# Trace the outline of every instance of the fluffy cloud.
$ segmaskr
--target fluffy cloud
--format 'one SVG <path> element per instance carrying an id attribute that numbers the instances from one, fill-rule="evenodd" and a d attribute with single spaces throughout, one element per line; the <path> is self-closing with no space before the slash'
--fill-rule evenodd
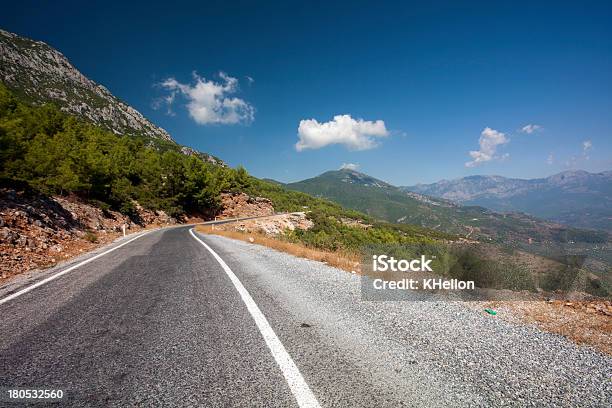
<path id="1" fill-rule="evenodd" d="M 194 72 L 194 84 L 183 84 L 174 78 L 168 78 L 159 85 L 170 93 L 161 99 L 168 107 L 168 111 L 171 112 L 171 106 L 175 101 L 177 94 L 187 99 L 187 109 L 191 118 L 198 124 L 228 124 L 249 123 L 253 121 L 255 111 L 254 107 L 242 99 L 230 96 L 238 91 L 238 80 L 222 72 L 219 73 L 220 81 L 208 80 Z"/>
<path id="2" fill-rule="evenodd" d="M 486 127 L 481 133 L 479 140 L 479 145 L 480 147 L 478 151 L 470 151 L 469 154 L 473 160 L 465 163 L 465 167 L 474 167 L 491 160 L 500 158 L 504 159 L 508 157 L 508 153 L 500 157 L 495 155 L 498 146 L 508 143 L 509 139 L 506 138 L 505 134 L 496 130 Z"/>
<path id="3" fill-rule="evenodd" d="M 540 125 L 534 124 L 528 124 L 521 128 L 521 132 L 524 133 L 531 134 L 539 131 L 543 129 L 542 128 Z"/>
<path id="4" fill-rule="evenodd" d="M 387 137 L 389 133 L 385 126 L 385 122 L 381 120 L 371 121 L 365 121 L 362 119 L 354 119 L 349 115 L 335 115 L 332 121 L 321 123 L 314 119 L 301 120 L 299 124 L 298 131 L 299 141 L 295 144 L 296 151 L 301 151 L 307 149 L 318 149 L 333 144 L 342 144 L 351 150 L 366 150 L 376 147 L 377 144 L 374 138 L 379 137 Z"/>
<path id="5" fill-rule="evenodd" d="M 343 163 L 340 168 L 340 170 L 348 170 L 357 171 L 360 166 L 359 164 L 351 163 Z"/>
<path id="6" fill-rule="evenodd" d="M 568 159 L 564 163 L 566 168 L 574 169 L 585 165 L 586 161 L 590 161 L 590 152 L 593 148 L 592 140 L 586 140 L 582 142 L 582 153 L 580 154 L 573 155 Z"/>
<path id="7" fill-rule="evenodd" d="M 548 155 L 546 162 L 546 164 L 551 165 L 554 163 L 554 157 L 552 153 Z"/>
<path id="8" fill-rule="evenodd" d="M 591 140 L 587 140 L 582 143 L 583 149 L 583 156 L 585 160 L 589 160 L 590 159 L 589 152 L 593 147 Z"/>
<path id="9" fill-rule="evenodd" d="M 156 110 L 161 108 L 165 106 L 166 108 L 166 114 L 170 116 L 175 116 L 173 109 L 172 111 L 172 106 L 176 97 L 176 92 L 172 92 L 167 95 L 153 100 L 152 107 Z"/>

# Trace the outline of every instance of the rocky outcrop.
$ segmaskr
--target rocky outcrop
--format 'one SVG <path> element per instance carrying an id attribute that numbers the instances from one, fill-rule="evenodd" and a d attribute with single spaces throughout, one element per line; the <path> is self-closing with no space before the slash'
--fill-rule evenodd
<path id="1" fill-rule="evenodd" d="M 305 213 L 301 212 L 299 213 L 281 214 L 270 217 L 243 221 L 222 225 L 221 226 L 222 229 L 233 230 L 250 233 L 253 232 L 261 233 L 267 235 L 282 235 L 289 231 L 293 231 L 297 229 L 307 230 L 313 227 L 313 222 L 306 217 Z"/>
<path id="2" fill-rule="evenodd" d="M 195 156 L 207 162 L 220 166 L 227 167 L 227 165 L 220 159 L 216 157 L 206 153 L 198 151 L 190 147 L 182 146 L 181 149 L 181 153 L 187 156 Z"/>
<path id="3" fill-rule="evenodd" d="M 117 212 L 100 208 L 74 197 L 49 197 L 21 192 L 10 189 L 0 189 L 0 280 L 31 269 L 49 266 L 92 249 L 97 245 L 110 242 L 122 234 L 122 228 L 125 224 L 127 232 L 133 232 L 149 226 L 174 224 L 178 221 L 161 211 L 155 213 L 137 206 L 139 224 L 135 223 L 127 217 Z"/>
<path id="4" fill-rule="evenodd" d="M 274 214 L 274 208 L 271 201 L 268 199 L 260 197 L 252 197 L 244 193 L 221 193 L 221 198 L 223 209 L 217 218 L 232 218 L 258 216 L 270 215 Z"/>
<path id="5" fill-rule="evenodd" d="M 296 229 L 309 229 L 313 227 L 313 222 L 307 218 L 304 212 L 287 214 L 276 214 L 272 202 L 268 199 L 260 197 L 252 197 L 244 193 L 223 193 L 221 196 L 222 200 L 223 210 L 217 218 L 231 218 L 252 217 L 269 216 L 271 217 L 260 218 L 218 225 L 214 226 L 215 229 L 228 231 L 253 232 L 262 233 L 268 235 L 281 235 L 288 231 L 292 231 Z"/>
<path id="6" fill-rule="evenodd" d="M 373 226 L 372 224 L 368 224 L 362 221 L 362 220 L 346 218 L 341 218 L 340 220 L 342 224 L 354 228 L 368 229 L 372 227 Z"/>
<path id="7" fill-rule="evenodd" d="M 104 87 L 87 78 L 73 66 L 63 54 L 43 42 L 31 40 L 0 29 L 0 80 L 18 95 L 35 104 L 41 104 L 51 102 L 60 107 L 63 111 L 83 117 L 118 134 L 136 134 L 171 141 L 171 136 L 163 129 L 150 122 L 139 112 L 114 96 Z"/>

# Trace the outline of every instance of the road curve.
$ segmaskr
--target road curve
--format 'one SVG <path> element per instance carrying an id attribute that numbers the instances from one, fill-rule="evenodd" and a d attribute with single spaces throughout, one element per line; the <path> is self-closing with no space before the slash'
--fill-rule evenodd
<path id="1" fill-rule="evenodd" d="M 219 407 L 234 406 L 293 407 L 300 401 L 244 299 L 216 257 L 191 235 L 188 226 L 154 231 L 38 287 L 0 305 L 0 387 L 64 389 L 66 396 L 59 406 L 196 406 Z M 465 308 L 460 304 L 424 302 L 360 302 L 358 277 L 316 262 L 300 259 L 262 247 L 215 236 L 198 236 L 223 260 L 253 300 L 320 405 L 340 407 L 457 406 L 611 406 L 612 388 L 609 378 L 612 359 L 587 348 L 575 346 L 559 336 L 542 333 L 531 327 L 514 326 Z"/>

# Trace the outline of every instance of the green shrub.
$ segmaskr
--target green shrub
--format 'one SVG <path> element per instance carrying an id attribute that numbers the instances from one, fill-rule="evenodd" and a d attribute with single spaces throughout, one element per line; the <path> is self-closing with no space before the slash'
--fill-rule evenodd
<path id="1" fill-rule="evenodd" d="M 19 101 L 0 83 L 0 180 L 9 181 L 13 186 L 27 185 L 45 194 L 66 194 L 73 193 L 96 203 L 103 209 L 114 209 L 131 216 L 135 215 L 134 200 L 151 209 L 164 211 L 176 217 L 187 211 L 196 211 L 203 214 L 214 215 L 219 209 L 219 196 L 222 191 L 239 191 L 249 187 L 252 179 L 244 168 L 232 169 L 211 164 L 194 155 L 188 156 L 181 154 L 179 145 L 164 141 L 131 136 L 119 136 L 68 115 L 51 105 L 39 107 L 29 106 Z"/>
<path id="2" fill-rule="evenodd" d="M 84 239 L 92 243 L 96 243 L 98 240 L 98 238 L 96 234 L 91 231 L 87 231 L 85 234 Z"/>

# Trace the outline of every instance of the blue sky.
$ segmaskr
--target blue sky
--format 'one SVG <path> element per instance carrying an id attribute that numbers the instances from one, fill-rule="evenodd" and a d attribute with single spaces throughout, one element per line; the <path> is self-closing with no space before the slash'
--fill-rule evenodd
<path id="1" fill-rule="evenodd" d="M 49 43 L 65 54 L 78 69 L 142 112 L 149 119 L 168 130 L 178 142 L 218 156 L 231 165 L 244 165 L 253 175 L 293 182 L 351 162 L 364 172 L 400 186 L 476 174 L 493 174 L 525 178 L 541 177 L 571 168 L 599 171 L 612 169 L 612 7 L 610 2 L 582 2 L 571 5 L 554 2 L 430 2 L 426 5 L 388 2 L 283 2 L 276 3 L 232 2 L 134 2 L 128 5 L 110 2 L 42 2 L 20 1 L 4 5 L 0 18 L 1 28 Z M 160 98 L 175 95 L 171 107 Z M 539 125 L 529 133 L 520 130 L 527 125 Z M 303 149 L 296 149 L 299 127 Z"/>

